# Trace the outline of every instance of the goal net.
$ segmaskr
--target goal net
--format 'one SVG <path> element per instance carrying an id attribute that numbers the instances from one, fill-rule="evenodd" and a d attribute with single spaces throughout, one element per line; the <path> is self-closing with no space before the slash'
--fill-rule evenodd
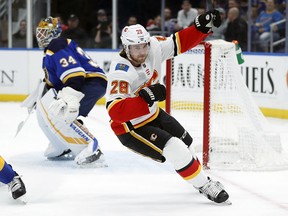
<path id="1" fill-rule="evenodd" d="M 166 111 L 171 113 L 186 129 L 194 139 L 193 143 L 195 150 L 203 152 L 203 165 L 208 168 L 219 169 L 242 170 L 271 170 L 284 169 L 288 168 L 288 158 L 286 153 L 283 148 L 280 135 L 273 131 L 265 118 L 253 99 L 247 87 L 241 74 L 241 69 L 237 61 L 235 48 L 235 44 L 221 40 L 217 40 L 204 43 L 186 53 L 167 61 L 166 66 L 166 84 L 167 90 Z"/>

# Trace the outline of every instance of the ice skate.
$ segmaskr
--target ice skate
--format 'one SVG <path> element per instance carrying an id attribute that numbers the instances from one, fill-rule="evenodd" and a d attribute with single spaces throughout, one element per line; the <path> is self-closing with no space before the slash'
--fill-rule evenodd
<path id="1" fill-rule="evenodd" d="M 228 200 L 229 196 L 227 192 L 225 191 L 223 186 L 220 182 L 216 181 L 214 181 L 208 177 L 208 182 L 203 186 L 199 188 L 196 188 L 196 189 L 210 200 L 217 203 L 220 203 L 233 204 L 229 201 Z"/>
<path id="2" fill-rule="evenodd" d="M 9 184 L 8 182 L 8 188 L 10 192 L 11 190 L 12 196 L 15 200 L 18 199 L 25 203 L 27 202 L 26 198 L 25 197 L 26 192 L 26 188 L 20 176 L 15 172 L 15 175 L 13 179 Z"/>
<path id="3" fill-rule="evenodd" d="M 77 155 L 75 159 L 76 164 L 80 166 L 81 167 L 94 167 L 98 168 L 102 167 L 106 167 L 108 166 L 105 161 L 104 155 L 97 144 L 96 144 L 97 146 L 95 150 L 94 151 L 95 145 L 94 147 L 95 143 L 91 143 Z"/>
<path id="4" fill-rule="evenodd" d="M 56 161 L 67 160 L 74 160 L 75 158 L 75 156 L 70 149 L 60 148 L 58 146 L 58 148 L 50 142 L 49 142 L 48 146 L 45 151 L 44 154 L 45 158 L 46 156 L 48 160 Z"/>
<path id="5" fill-rule="evenodd" d="M 57 156 L 53 156 L 47 157 L 48 160 L 57 161 L 63 161 L 70 160 L 74 160 L 75 156 L 74 155 L 70 149 L 63 151 L 63 153 Z"/>

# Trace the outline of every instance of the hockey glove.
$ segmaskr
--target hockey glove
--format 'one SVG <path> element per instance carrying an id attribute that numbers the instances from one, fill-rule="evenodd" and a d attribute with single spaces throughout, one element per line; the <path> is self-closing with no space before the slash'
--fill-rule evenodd
<path id="1" fill-rule="evenodd" d="M 209 11 L 204 14 L 197 16 L 194 21 L 195 26 L 197 30 L 201 31 L 201 32 L 206 34 L 211 32 L 212 30 L 212 26 L 214 26 L 218 28 L 221 24 L 221 17 L 219 11 L 215 10 L 211 11 Z"/>
<path id="2" fill-rule="evenodd" d="M 166 89 L 164 85 L 158 83 L 144 88 L 140 90 L 139 94 L 149 105 L 151 107 L 155 101 L 162 101 L 166 99 Z"/>
<path id="3" fill-rule="evenodd" d="M 84 94 L 78 91 L 77 91 L 70 87 L 66 87 L 64 88 L 58 92 L 57 99 L 50 105 L 49 110 L 52 115 L 57 116 L 63 119 L 68 123 L 72 122 L 78 117 L 80 104 L 81 99 L 84 97 Z"/>

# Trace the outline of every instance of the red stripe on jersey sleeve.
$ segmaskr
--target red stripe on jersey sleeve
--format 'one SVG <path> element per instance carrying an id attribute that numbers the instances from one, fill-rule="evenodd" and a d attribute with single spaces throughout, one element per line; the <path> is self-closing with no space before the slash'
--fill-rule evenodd
<path id="1" fill-rule="evenodd" d="M 142 98 L 140 97 L 136 97 L 134 98 L 130 98 L 120 99 L 111 103 L 108 108 L 108 113 L 111 119 L 112 120 L 117 123 L 123 123 L 135 118 L 148 114 L 150 113 L 147 102 Z"/>
<path id="2" fill-rule="evenodd" d="M 193 25 L 180 31 L 175 33 L 177 46 L 178 46 L 178 54 L 183 53 L 197 45 L 206 37 L 210 34 L 205 34 L 197 30 L 195 26 Z"/>

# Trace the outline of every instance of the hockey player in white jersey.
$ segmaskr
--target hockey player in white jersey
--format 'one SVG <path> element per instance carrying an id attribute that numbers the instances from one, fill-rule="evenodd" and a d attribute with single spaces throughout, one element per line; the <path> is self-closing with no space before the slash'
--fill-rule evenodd
<path id="1" fill-rule="evenodd" d="M 198 44 L 207 36 L 212 33 L 211 30 L 212 26 L 220 27 L 221 19 L 218 11 L 214 10 L 196 17 L 195 24 L 168 37 L 159 36 L 151 37 L 144 27 L 138 24 L 124 27 L 122 31 L 121 38 L 123 49 L 120 53 L 119 57 L 112 62 L 108 76 L 108 82 L 106 94 L 106 107 L 111 118 L 110 123 L 112 129 L 122 144 L 133 151 L 142 155 L 153 159 L 160 162 L 168 161 L 172 163 L 177 173 L 185 180 L 193 185 L 199 192 L 203 194 L 209 199 L 217 203 L 221 203 L 228 202 L 229 195 L 224 189 L 221 183 L 213 180 L 205 174 L 193 150 L 192 145 L 193 140 L 189 133 L 185 130 L 177 120 L 158 107 L 157 102 L 165 100 L 166 96 L 166 87 L 158 82 L 161 75 L 161 63 L 166 60 L 185 52 Z"/>
<path id="2" fill-rule="evenodd" d="M 103 70 L 71 39 L 60 37 L 61 31 L 61 26 L 57 18 L 49 17 L 39 22 L 36 31 L 36 36 L 39 47 L 44 49 L 42 66 L 45 74 L 45 81 L 39 89 L 39 96 L 37 100 L 37 117 L 39 125 L 49 140 L 49 145 L 45 152 L 45 156 L 51 160 L 66 160 L 75 159 L 76 164 L 80 166 L 91 166 L 98 167 L 107 166 L 104 162 L 104 157 L 97 140 L 88 130 L 84 125 L 81 118 L 86 117 L 99 99 L 104 96 L 106 90 L 107 82 L 106 76 Z"/>

